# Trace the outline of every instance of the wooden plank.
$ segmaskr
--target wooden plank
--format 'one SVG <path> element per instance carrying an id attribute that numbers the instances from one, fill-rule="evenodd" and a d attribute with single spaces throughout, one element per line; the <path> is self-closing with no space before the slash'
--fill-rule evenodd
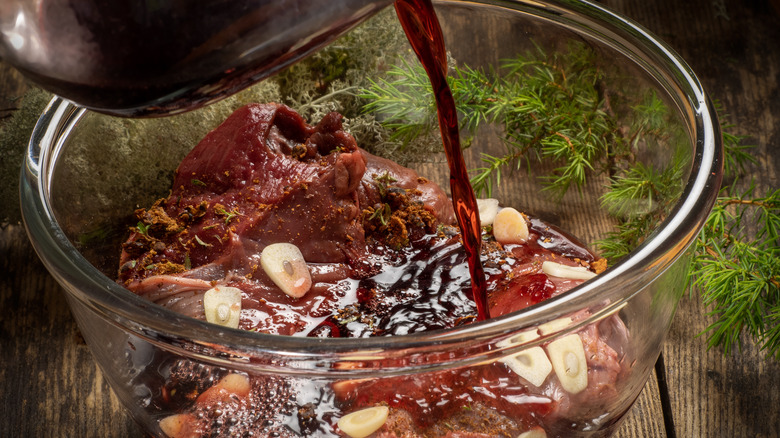
<path id="1" fill-rule="evenodd" d="M 669 395 L 677 437 L 780 437 L 780 383 L 780 364 L 772 360 L 765 360 L 757 348 L 748 343 L 741 353 L 725 357 L 719 349 L 707 350 L 706 338 L 697 336 L 711 319 L 703 317 L 703 304 L 697 299 L 685 299 L 681 305 L 664 351 L 669 389 Z"/>
<path id="2" fill-rule="evenodd" d="M 0 436 L 141 436 L 140 432 L 112 394 L 79 336 L 60 290 L 31 251 L 21 226 L 12 226 L 0 230 L 0 309 L 4 309 L 0 342 L 0 419 Z M 661 36 L 687 60 L 714 98 L 721 101 L 738 126 L 736 132 L 750 136 L 750 143 L 759 145 L 763 163 L 752 170 L 761 187 L 778 187 L 780 155 L 775 149 L 780 142 L 778 81 L 780 63 L 777 9 L 769 3 L 745 4 L 738 1 L 698 0 L 687 2 L 669 1 L 610 0 L 603 3 L 625 13 Z M 696 336 L 710 321 L 702 316 L 705 310 L 697 299 L 683 299 L 664 351 L 672 412 L 677 436 L 727 437 L 780 436 L 780 365 L 767 360 L 751 345 L 738 355 L 724 358 L 718 350 L 707 351 L 705 339 Z M 657 380 L 650 380 L 616 436 L 623 437 L 665 436 Z M 0 97 L 11 103 L 22 85 L 16 74 L 0 74 Z"/>
<path id="3" fill-rule="evenodd" d="M 780 17 L 780 2 L 741 2 L 734 0 L 680 2 L 669 0 L 649 2 L 633 0 L 603 2 L 634 19 L 667 41 L 692 67 L 713 99 L 720 101 L 736 126 L 730 132 L 750 137 L 746 143 L 756 145 L 760 163 L 748 170 L 746 181 L 754 177 L 760 191 L 779 187 L 780 156 L 776 147 L 780 142 L 780 100 L 778 96 L 778 78 L 780 74 L 780 28 L 777 24 Z M 740 353 L 725 358 L 720 350 L 708 350 L 705 337 L 697 337 L 714 320 L 703 315 L 706 310 L 697 295 L 691 299 L 683 299 L 664 350 L 669 388 L 669 396 L 677 437 L 780 437 L 780 364 L 773 360 L 766 360 L 761 352 L 745 338 L 746 348 Z"/>
<path id="4" fill-rule="evenodd" d="M 3 311 L 0 350 L 3 357 L 0 371 L 0 437 L 40 437 L 49 436 L 110 437 L 139 436 L 138 429 L 108 387 L 79 333 L 67 305 L 64 293 L 38 259 L 30 245 L 23 227 L 16 225 L 0 229 L 0 270 L 4 273 L 0 278 L 0 307 Z"/>
<path id="5" fill-rule="evenodd" d="M 626 416 L 624 422 L 617 431 L 614 438 L 640 438 L 655 437 L 660 438 L 666 436 L 658 383 L 655 375 L 653 372 L 634 405 Z"/>

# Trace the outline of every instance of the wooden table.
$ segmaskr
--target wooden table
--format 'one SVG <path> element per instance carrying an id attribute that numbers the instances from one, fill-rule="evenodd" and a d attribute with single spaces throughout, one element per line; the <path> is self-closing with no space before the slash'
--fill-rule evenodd
<path id="1" fill-rule="evenodd" d="M 58 285 L 48 274 L 31 249 L 22 226 L 14 223 L 0 228 L 0 421 L 0 437 L 121 437 L 142 435 L 107 385 L 78 332 Z M 713 98 L 721 102 L 736 126 L 732 132 L 749 136 L 748 144 L 757 145 L 760 164 L 751 169 L 760 188 L 779 187 L 780 167 L 780 0 L 747 2 L 736 0 L 693 0 L 685 2 L 673 0 L 607 0 L 602 3 L 626 14 L 665 40 L 687 60 Z M 780 363 L 764 360 L 760 351 L 749 343 L 743 351 L 724 358 L 720 350 L 707 351 L 706 338 L 695 336 L 709 323 L 702 305 L 696 297 L 683 299 L 663 352 L 662 361 L 617 435 L 621 437 L 780 437 Z M 0 117 L 7 116 L 27 86 L 18 74 L 0 64 Z M 21 164 L 21 155 L 0 157 L 3 171 L 8 171 L 10 159 Z M 2 206 L 14 215 L 19 215 L 14 206 Z"/>

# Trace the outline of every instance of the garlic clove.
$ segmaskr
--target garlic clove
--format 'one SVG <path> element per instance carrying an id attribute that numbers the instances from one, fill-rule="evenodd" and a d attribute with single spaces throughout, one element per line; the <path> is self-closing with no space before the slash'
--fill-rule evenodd
<path id="1" fill-rule="evenodd" d="M 510 207 L 501 209 L 496 215 L 493 224 L 493 235 L 498 242 L 504 244 L 521 244 L 527 241 L 529 234 L 527 223 L 525 217 L 515 209 Z"/>
<path id="2" fill-rule="evenodd" d="M 347 399 L 350 395 L 350 393 L 359 387 L 362 383 L 371 381 L 371 379 L 350 379 L 348 380 L 343 380 L 331 383 L 331 387 L 335 395 L 340 399 Z"/>
<path id="3" fill-rule="evenodd" d="M 532 329 L 530 330 L 524 331 L 517 334 L 510 338 L 513 343 L 524 344 L 530 342 L 539 338 L 540 334 L 538 333 L 538 329 Z"/>
<path id="4" fill-rule="evenodd" d="M 501 341 L 497 342 L 497 347 L 508 347 L 512 346 L 525 344 L 539 338 L 540 336 L 537 329 L 532 329 L 525 331 L 521 332 Z"/>
<path id="5" fill-rule="evenodd" d="M 476 200 L 479 212 L 480 222 L 482 226 L 489 225 L 493 224 L 496 216 L 499 210 L 499 200 L 491 198 L 487 198 L 485 199 L 478 199 Z"/>
<path id="6" fill-rule="evenodd" d="M 301 298 L 310 290 L 312 283 L 310 272 L 301 252 L 297 246 L 287 243 L 277 243 L 266 246 L 261 254 L 261 265 L 265 272 L 278 287 L 287 295 L 293 298 Z"/>
<path id="7" fill-rule="evenodd" d="M 574 321 L 569 317 L 562 317 L 545 323 L 538 326 L 539 333 L 543 336 L 561 331 L 565 329 L 571 325 Z"/>
<path id="8" fill-rule="evenodd" d="M 191 414 L 174 414 L 160 420 L 158 424 L 164 435 L 170 438 L 191 438 L 199 435 L 193 426 L 196 422 L 196 420 Z"/>
<path id="9" fill-rule="evenodd" d="M 501 362 L 505 364 L 514 372 L 535 386 L 540 387 L 544 382 L 552 370 L 552 365 L 544 351 L 541 347 L 533 347 L 519 353 L 500 359 Z"/>
<path id="10" fill-rule="evenodd" d="M 234 373 L 230 373 L 223 377 L 215 384 L 207 389 L 198 396 L 197 403 L 204 404 L 212 404 L 218 402 L 228 402 L 235 396 L 243 399 L 247 397 L 251 389 L 251 384 L 249 378 L 245 375 Z"/>
<path id="11" fill-rule="evenodd" d="M 389 408 L 386 406 L 377 406 L 360 410 L 346 415 L 338 421 L 338 426 L 340 430 L 352 438 L 363 438 L 371 434 L 381 428 L 386 421 L 389 413 Z"/>
<path id="12" fill-rule="evenodd" d="M 336 396 L 340 399 L 346 399 L 350 397 L 350 393 L 359 387 L 362 383 L 373 380 L 363 378 L 361 379 L 349 379 L 337 381 L 332 383 L 331 386 Z M 334 368 L 341 370 L 346 369 L 348 370 L 362 368 L 363 366 L 361 362 L 343 361 L 345 362 L 338 362 L 334 364 Z M 357 361 L 361 360 L 359 356 L 353 356 L 350 358 Z M 373 360 L 376 358 L 370 355 L 367 360 Z"/>
<path id="13" fill-rule="evenodd" d="M 570 266 L 550 261 L 544 261 L 542 264 L 542 271 L 546 274 L 550 276 L 569 279 L 582 280 L 588 280 L 596 276 L 597 274 L 582 266 Z"/>
<path id="14" fill-rule="evenodd" d="M 536 427 L 523 433 L 517 436 L 519 437 L 516 438 L 545 438 L 547 437 L 546 433 L 543 429 L 539 427 Z"/>
<path id="15" fill-rule="evenodd" d="M 217 286 L 205 292 L 203 299 L 203 304 L 206 320 L 211 323 L 233 328 L 238 328 L 240 318 L 242 293 L 240 289 L 233 287 Z"/>
<path id="16" fill-rule="evenodd" d="M 577 394 L 586 388 L 588 383 L 588 372 L 584 349 L 581 338 L 576 334 L 571 334 L 556 340 L 548 344 L 546 348 L 555 373 L 559 380 L 563 389 L 572 394 Z"/>
<path id="17" fill-rule="evenodd" d="M 235 394 L 242 398 L 248 396 L 251 389 L 251 385 L 249 379 L 246 375 L 235 373 L 230 373 L 223 377 L 217 384 L 219 388 L 233 394 Z"/>

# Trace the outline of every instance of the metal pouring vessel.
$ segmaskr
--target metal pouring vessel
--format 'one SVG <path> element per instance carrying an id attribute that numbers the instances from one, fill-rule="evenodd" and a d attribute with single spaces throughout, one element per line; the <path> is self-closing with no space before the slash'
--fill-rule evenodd
<path id="1" fill-rule="evenodd" d="M 171 114 L 196 108 L 232 94 L 274 73 L 319 49 L 378 11 L 391 4 L 393 0 L 213 0 L 205 1 L 183 0 L 3 0 L 0 4 L 0 57 L 42 87 L 81 106 L 100 112 L 122 116 L 150 116 Z"/>

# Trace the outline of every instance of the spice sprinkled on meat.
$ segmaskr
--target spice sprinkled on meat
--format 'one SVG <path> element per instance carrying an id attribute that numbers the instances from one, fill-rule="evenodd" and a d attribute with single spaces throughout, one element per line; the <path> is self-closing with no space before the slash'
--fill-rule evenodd
<path id="1" fill-rule="evenodd" d="M 331 112 L 316 125 L 309 125 L 288 106 L 273 104 L 251 104 L 236 111 L 220 126 L 205 137 L 179 165 L 169 196 L 135 212 L 137 221 L 122 249 L 118 281 L 132 291 L 160 305 L 219 326 L 282 335 L 318 337 L 359 337 L 399 335 L 456 327 L 476 320 L 469 270 L 450 200 L 439 186 L 414 171 L 363 151 L 342 127 L 341 116 Z M 626 332 L 618 318 L 606 330 L 590 325 L 555 341 L 483 366 L 377 380 L 348 380 L 331 384 L 315 398 L 302 389 L 309 383 L 291 378 L 255 377 L 162 360 L 156 369 L 167 370 L 163 394 L 155 403 L 170 414 L 159 422 L 167 436 L 273 432 L 276 436 L 465 437 L 544 436 L 541 418 L 576 418 L 579 397 L 615 397 L 615 384 L 623 370 L 618 352 L 608 338 Z M 566 292 L 604 269 L 602 261 L 568 234 L 493 200 L 480 200 L 484 218 L 482 257 L 488 284 L 488 304 L 491 318 L 515 312 Z M 533 331 L 536 338 L 568 327 L 586 315 L 574 315 Z"/>

